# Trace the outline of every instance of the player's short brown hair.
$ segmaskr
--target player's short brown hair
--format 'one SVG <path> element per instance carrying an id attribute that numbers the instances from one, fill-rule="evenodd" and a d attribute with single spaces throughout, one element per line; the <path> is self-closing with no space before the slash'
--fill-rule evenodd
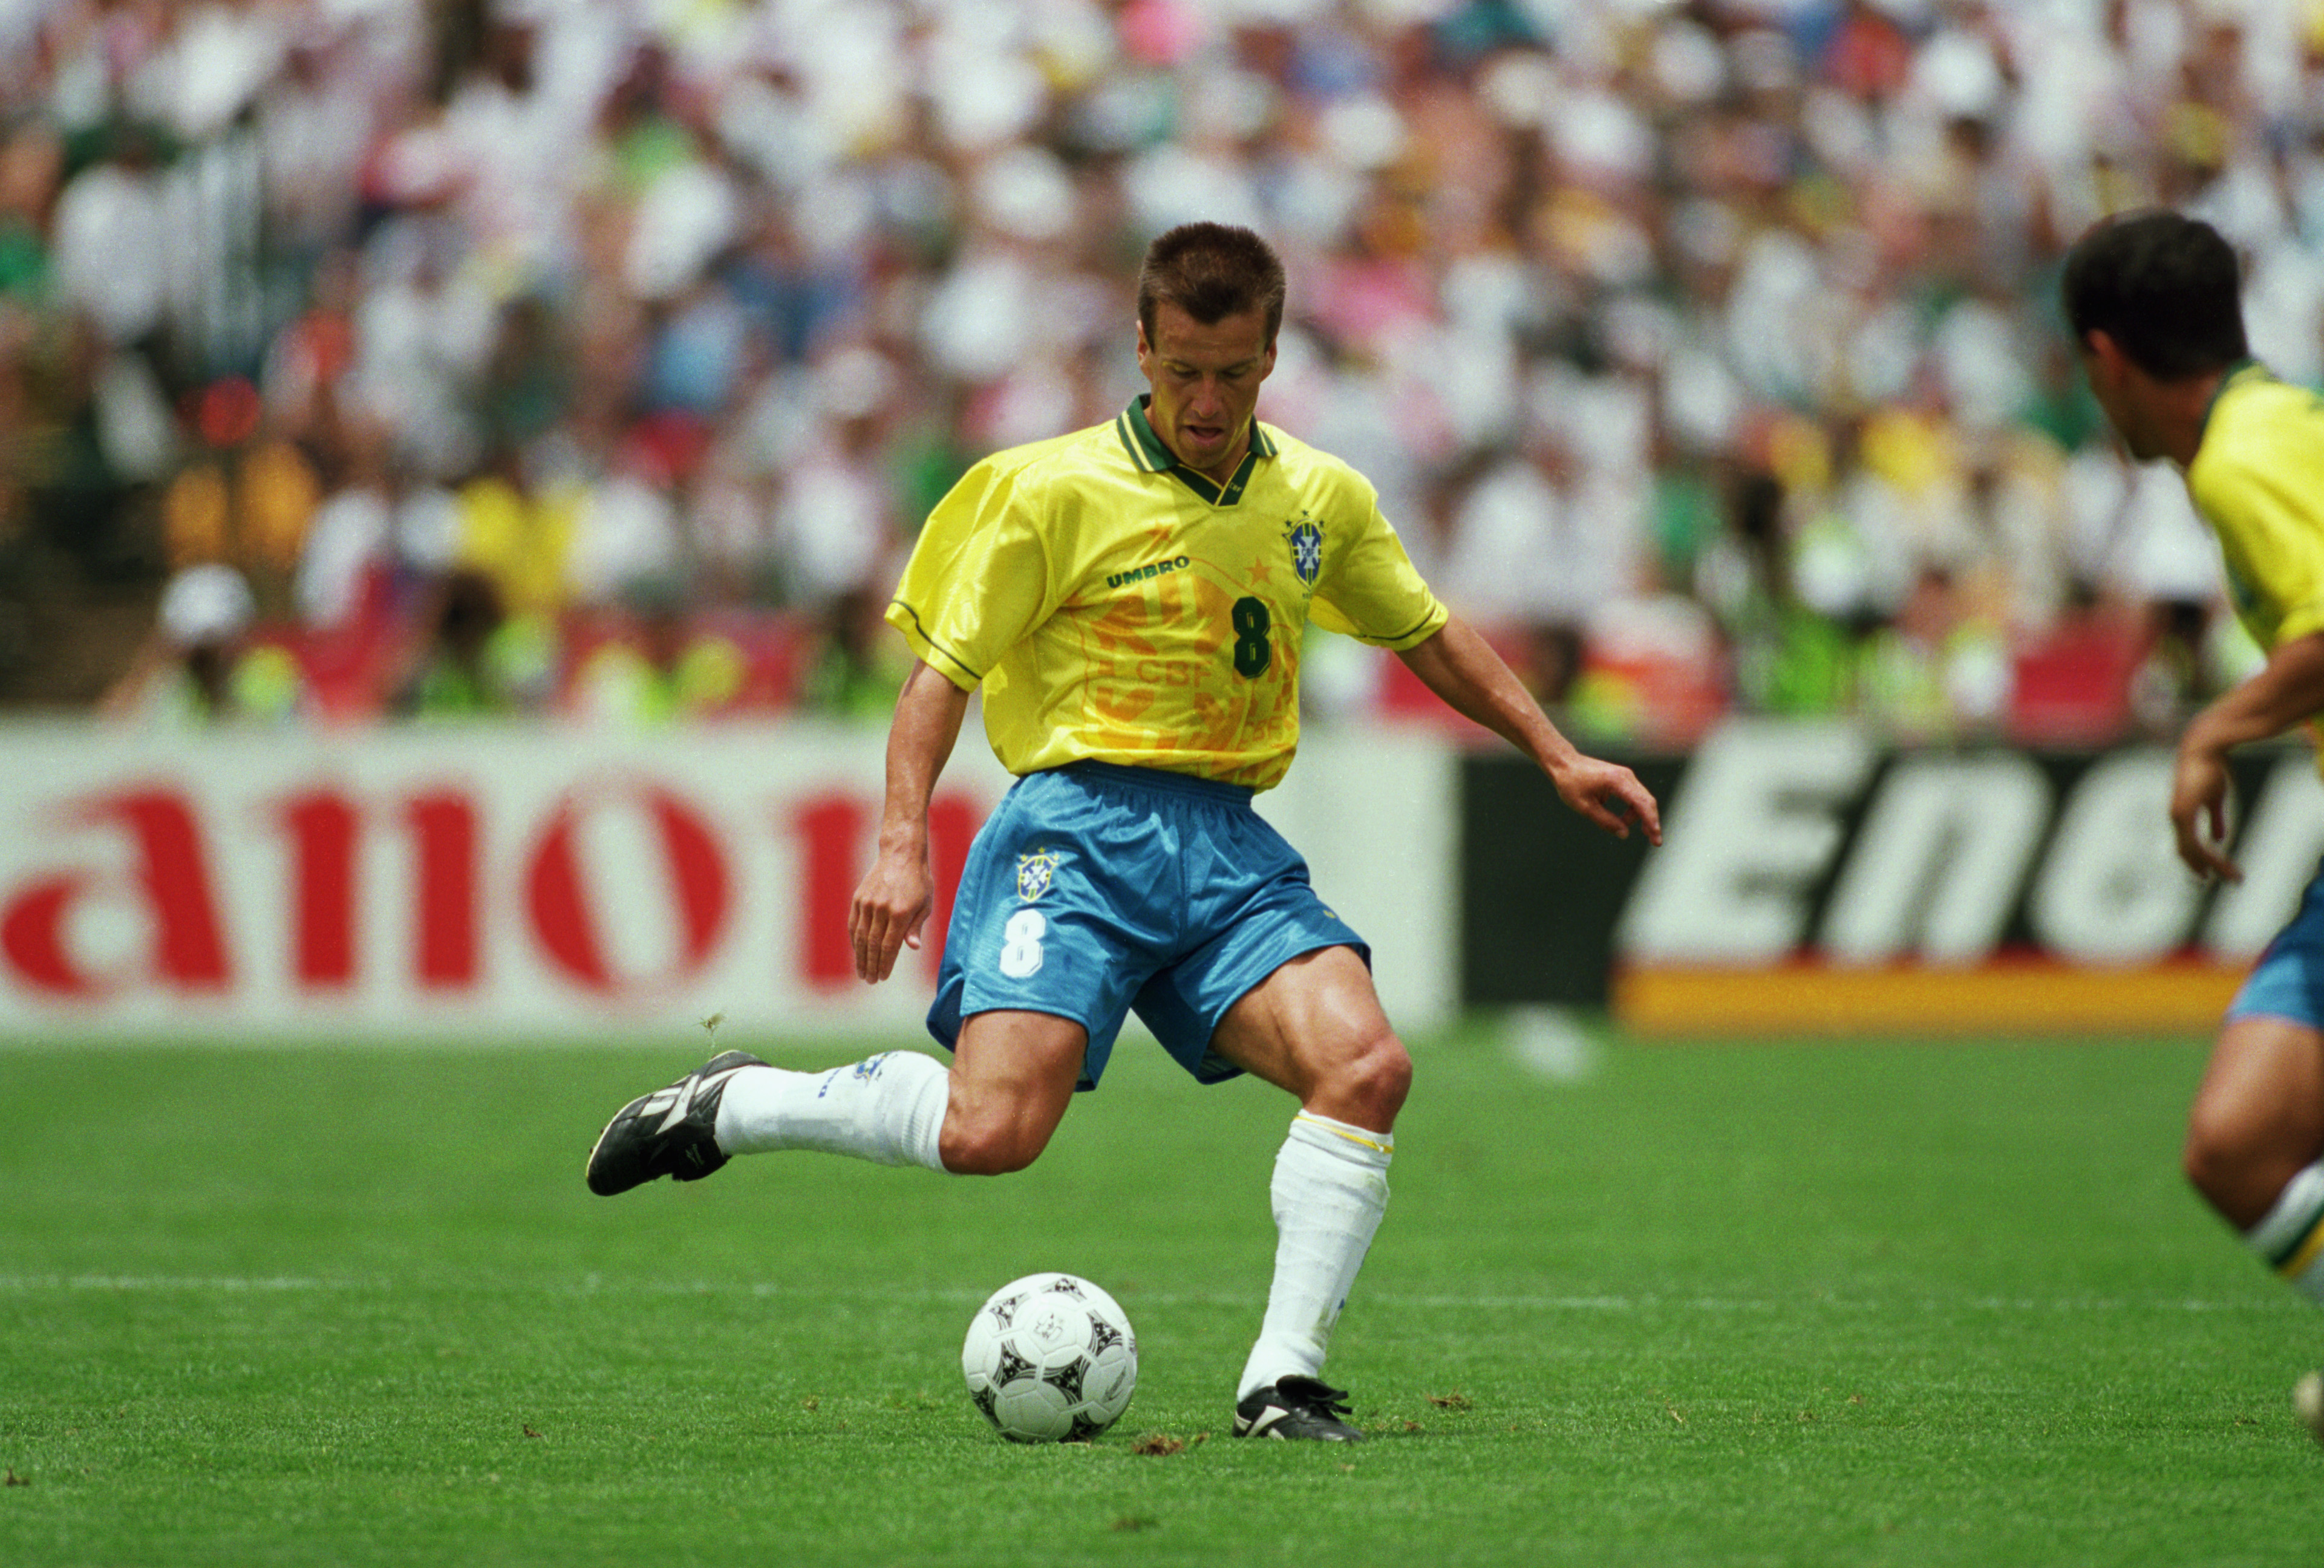
<path id="1" fill-rule="evenodd" d="M 2134 364 L 2155 378 L 2170 381 L 2216 372 L 2249 356 L 2239 298 L 2239 267 L 2232 247 L 2210 225 L 2166 210 L 2148 210 L 2106 218 L 2085 234 L 2069 252 L 2061 282 L 2061 305 L 2078 346 L 2093 331 L 2105 331 Z"/>
<path id="2" fill-rule="evenodd" d="M 1273 249 L 1249 228 L 1198 221 L 1175 227 L 1157 237 L 1148 248 L 1139 280 L 1137 307 L 1139 321 L 1150 344 L 1155 336 L 1157 307 L 1167 300 L 1205 326 L 1257 307 L 1264 314 L 1266 344 L 1273 344 L 1279 330 L 1286 292 L 1286 271 Z"/>

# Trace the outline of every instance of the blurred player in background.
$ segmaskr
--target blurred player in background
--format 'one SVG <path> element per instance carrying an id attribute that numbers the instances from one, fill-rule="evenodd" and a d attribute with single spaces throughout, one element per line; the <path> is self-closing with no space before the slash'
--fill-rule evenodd
<path id="1" fill-rule="evenodd" d="M 784 1072 L 733 1051 L 617 1114 L 590 1157 L 591 1187 L 610 1194 L 661 1175 L 696 1179 L 738 1153 L 804 1147 L 970 1175 L 1019 1170 L 1042 1152 L 1076 1090 L 1095 1087 L 1127 1012 L 1134 1009 L 1180 1065 L 1204 1083 L 1249 1072 L 1290 1092 L 1300 1104 L 1271 1178 L 1278 1255 L 1262 1327 L 1238 1388 L 1237 1435 L 1354 1442 L 1345 1394 L 1320 1380 L 1328 1337 L 1385 1209 L 1393 1126 L 1409 1086 L 1412 1062 L 1376 1000 L 1365 942 L 1316 896 L 1303 861 L 1250 805 L 1287 770 L 1298 738 L 1300 636 L 1307 620 L 1393 649 L 1451 707 L 1504 736 L 1538 763 L 1565 803 L 1614 833 L 1661 837 L 1655 801 L 1628 769 L 1577 753 L 1485 642 L 1435 600 L 1359 473 L 1255 418 L 1260 388 L 1274 366 L 1286 281 L 1273 250 L 1250 231 L 1199 223 L 1154 242 L 1139 280 L 1136 350 L 1151 390 L 1109 423 L 988 457 L 960 481 L 930 517 L 887 614 L 918 656 L 891 722 L 879 858 L 854 896 L 849 923 L 860 977 L 881 982 L 931 912 L 927 802 L 977 690 L 991 744 L 1019 781 L 976 839 L 953 912 L 929 1026 L 954 1059 L 898 1051 L 820 1075 Z"/>
<path id="2" fill-rule="evenodd" d="M 2201 877 L 2241 878 L 2227 848 L 2228 752 L 2236 746 L 2276 736 L 2324 712 L 2324 399 L 2278 380 L 2247 353 L 2236 253 L 2208 224 L 2154 210 L 2107 220 L 2085 234 L 2070 252 L 2062 280 L 2063 307 L 2094 394 L 2133 457 L 2179 464 L 2193 503 L 2218 536 L 2237 615 L 2267 656 L 2264 667 L 2194 715 L 2178 746 L 2170 812 L 2181 858 Z M 2232 1004 L 2191 1109 L 2184 1166 L 2196 1188 L 2295 1289 L 2324 1302 L 2324 871 L 2319 871 L 2291 922 L 2270 944 Z M 2295 1393 L 2301 1416 L 2324 1441 L 2324 1378 L 2310 1372 Z"/>

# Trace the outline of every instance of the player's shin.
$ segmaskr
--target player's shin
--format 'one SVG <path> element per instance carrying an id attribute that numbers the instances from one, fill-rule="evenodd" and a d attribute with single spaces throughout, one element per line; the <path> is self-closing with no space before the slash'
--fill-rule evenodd
<path id="1" fill-rule="evenodd" d="M 2307 1167 L 2293 1177 L 2267 1214 L 2246 1233 L 2246 1243 L 2296 1289 L 2310 1298 L 2324 1304 L 2324 1161 Z"/>
<path id="2" fill-rule="evenodd" d="M 1238 1391 L 1239 1397 L 1290 1375 L 1314 1377 L 1322 1369 L 1331 1334 L 1382 1217 L 1389 1192 L 1387 1173 L 1393 1148 L 1393 1138 L 1303 1111 L 1296 1117 L 1275 1165 L 1270 1191 L 1279 1236 L 1275 1270 L 1259 1338 L 1250 1355 Z"/>
<path id="3" fill-rule="evenodd" d="M 758 1067 L 737 1074 L 729 1082 L 719 1107 L 715 1134 L 721 1149 L 731 1155 L 784 1150 L 813 1150 L 846 1155 L 882 1164 L 919 1166 L 942 1170 L 937 1146 L 948 1097 L 949 1074 L 944 1064 L 923 1052 L 902 1050 L 876 1055 L 862 1061 L 815 1074 Z"/>

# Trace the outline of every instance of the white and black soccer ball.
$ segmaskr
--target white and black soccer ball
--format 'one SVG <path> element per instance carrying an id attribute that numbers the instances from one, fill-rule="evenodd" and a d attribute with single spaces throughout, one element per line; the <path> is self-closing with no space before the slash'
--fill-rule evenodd
<path id="1" fill-rule="evenodd" d="M 963 1370 L 971 1399 L 1001 1435 L 1019 1443 L 1084 1441 L 1102 1434 L 1120 1417 L 1131 1398 L 1137 1374 L 1137 1344 L 1128 1317 L 1109 1293 L 1079 1276 L 1053 1272 L 1023 1277 L 996 1290 L 972 1318 L 962 1353 Z"/>

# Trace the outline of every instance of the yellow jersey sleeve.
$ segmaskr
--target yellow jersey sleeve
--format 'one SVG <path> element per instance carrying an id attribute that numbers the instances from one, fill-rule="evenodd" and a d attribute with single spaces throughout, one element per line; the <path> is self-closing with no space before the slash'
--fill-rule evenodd
<path id="1" fill-rule="evenodd" d="M 973 691 L 998 666 L 1001 659 L 1056 609 L 1055 585 L 1038 510 L 1019 493 L 1023 466 L 1006 452 L 975 465 L 930 512 L 886 615 L 918 656 L 964 691 Z"/>
<path id="2" fill-rule="evenodd" d="M 2238 617 L 2261 647 L 2267 650 L 2324 629 L 2324 399 L 2304 389 L 2282 383 L 2255 364 L 2233 373 L 2214 399 L 2200 447 L 2185 475 L 2190 498 L 2218 538 L 2230 594 Z"/>
<path id="3" fill-rule="evenodd" d="M 1362 520 L 1346 544 L 1329 555 L 1307 609 L 1308 618 L 1325 629 L 1401 652 L 1423 641 L 1444 627 L 1450 613 L 1423 581 L 1391 524 L 1379 510 L 1376 491 L 1348 470 L 1342 483 L 1341 510 Z"/>

